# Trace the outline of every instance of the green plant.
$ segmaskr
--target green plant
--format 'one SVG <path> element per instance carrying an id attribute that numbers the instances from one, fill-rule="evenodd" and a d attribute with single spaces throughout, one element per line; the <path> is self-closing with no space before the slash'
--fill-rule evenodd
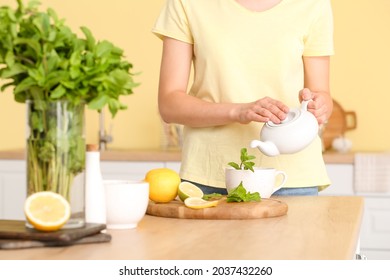
<path id="1" fill-rule="evenodd" d="M 242 169 L 246 170 L 250 170 L 254 173 L 254 169 L 253 168 L 255 164 L 252 160 L 256 158 L 254 157 L 256 156 L 250 155 L 249 156 L 246 148 L 242 148 L 241 151 L 240 159 L 240 163 L 233 162 L 229 162 L 228 165 L 238 170 L 242 170 Z"/>
<path id="2" fill-rule="evenodd" d="M 0 91 L 13 86 L 14 100 L 21 103 L 31 102 L 29 109 L 29 135 L 27 140 L 28 154 L 28 176 L 36 176 L 29 179 L 29 191 L 61 189 L 61 192 L 66 198 L 74 176 L 84 169 L 84 161 L 85 145 L 82 133 L 82 115 L 76 113 L 83 109 L 85 104 L 90 109 L 101 111 L 106 105 L 114 118 L 118 111 L 127 108 L 119 99 L 120 96 L 129 95 L 138 84 L 134 82 L 131 63 L 125 60 L 123 50 L 106 40 L 97 41 L 87 27 L 80 27 L 85 38 L 80 38 L 66 25 L 64 20 L 59 18 L 54 10 L 50 8 L 45 12 L 39 10 L 40 3 L 32 0 L 25 6 L 22 0 L 17 0 L 17 9 L 6 6 L 0 6 L 0 77 L 3 81 Z M 65 102 L 62 109 L 64 115 L 61 121 L 65 122 L 59 131 L 51 105 L 55 101 Z M 38 185 L 30 186 L 34 181 Z"/>
<path id="3" fill-rule="evenodd" d="M 261 201 L 261 198 L 259 193 L 257 192 L 251 193 L 246 191 L 245 187 L 243 185 L 241 181 L 240 184 L 228 194 L 227 198 L 227 202 L 242 202 L 257 201 Z"/>
<path id="4" fill-rule="evenodd" d="M 8 6 L 0 6 L 0 66 L 0 78 L 9 80 L 1 88 L 2 92 L 9 86 L 14 86 L 14 97 L 16 101 L 24 103 L 28 100 L 52 101 L 64 99 L 74 104 L 85 102 L 90 109 L 101 110 L 106 104 L 114 117 L 118 110 L 126 109 L 125 105 L 119 101 L 119 96 L 131 94 L 138 84 L 133 81 L 132 64 L 123 59 L 123 50 L 106 40 L 97 42 L 88 27 L 80 27 L 85 37 L 81 39 L 65 25 L 64 20 L 58 18 L 54 10 L 49 8 L 46 12 L 39 11 L 39 3 L 32 1 L 25 7 L 22 0 L 17 0 L 18 7 L 14 10 Z"/>

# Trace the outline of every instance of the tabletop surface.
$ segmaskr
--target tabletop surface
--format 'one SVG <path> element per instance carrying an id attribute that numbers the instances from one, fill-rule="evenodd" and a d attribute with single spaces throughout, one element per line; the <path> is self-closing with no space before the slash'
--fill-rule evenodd
<path id="1" fill-rule="evenodd" d="M 0 259 L 37 259 L 44 260 L 48 259 L 105 260 L 151 260 L 164 259 L 168 260 L 255 259 L 280 260 L 284 259 L 307 260 L 312 259 L 321 260 L 334 259 L 338 260 L 354 258 L 358 241 L 363 211 L 363 198 L 356 196 L 344 196 L 340 197 L 324 196 L 308 197 L 274 197 L 288 204 L 288 211 L 286 215 L 280 217 L 244 220 L 208 220 L 165 218 L 146 215 L 136 229 L 122 230 L 106 230 L 112 237 L 111 242 L 60 247 L 11 250 L 0 250 Z"/>

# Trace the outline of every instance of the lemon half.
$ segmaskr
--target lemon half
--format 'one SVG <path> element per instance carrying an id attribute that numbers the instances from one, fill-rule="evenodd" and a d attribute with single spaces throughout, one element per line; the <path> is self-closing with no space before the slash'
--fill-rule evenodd
<path id="1" fill-rule="evenodd" d="M 180 199 L 180 200 L 184 202 L 187 198 L 191 197 L 195 197 L 202 198 L 204 195 L 203 191 L 200 188 L 193 184 L 189 182 L 181 182 L 178 189 L 178 195 Z"/>
<path id="2" fill-rule="evenodd" d="M 207 201 L 201 198 L 197 197 L 190 197 L 186 199 L 185 200 L 184 202 L 185 206 L 186 206 L 193 209 L 201 209 L 206 208 L 213 207 L 217 206 L 219 201 L 218 200 L 212 201 Z"/>
<path id="3" fill-rule="evenodd" d="M 41 192 L 37 192 L 29 196 L 26 200 L 24 206 L 24 212 L 27 220 L 35 229 L 43 231 L 53 231 L 58 230 L 69 220 L 71 213 L 71 208 L 69 203 L 64 197 L 59 194 L 53 192 L 47 191 L 43 191 Z"/>

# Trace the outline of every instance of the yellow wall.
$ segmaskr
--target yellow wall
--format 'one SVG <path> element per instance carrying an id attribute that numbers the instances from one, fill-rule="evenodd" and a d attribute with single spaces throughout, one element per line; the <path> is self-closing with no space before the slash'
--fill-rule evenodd
<path id="1" fill-rule="evenodd" d="M 340 0 L 332 0 L 335 24 L 335 40 L 336 54 L 332 60 L 331 75 L 331 87 L 334 98 L 341 103 L 345 110 L 357 111 L 358 125 L 356 130 L 347 133 L 346 137 L 352 140 L 354 151 L 385 151 L 390 150 L 390 142 L 388 137 L 390 133 L 390 116 L 389 112 L 390 98 L 390 14 L 390 1 L 384 0 L 367 1 L 363 0 L 350 1 Z"/>
<path id="2" fill-rule="evenodd" d="M 358 129 L 346 133 L 346 137 L 352 140 L 354 151 L 377 151 L 390 150 L 390 142 L 385 136 L 390 135 L 390 115 L 388 111 L 390 103 L 390 16 L 390 1 L 386 0 L 367 1 L 363 0 L 350 1 L 332 0 L 335 23 L 335 39 L 336 55 L 332 58 L 331 73 L 331 87 L 333 97 L 348 111 L 356 111 L 358 119 Z M 165 0 L 113 0 L 107 1 L 81 0 L 41 0 L 44 6 L 49 6 L 55 9 L 61 18 L 65 18 L 67 23 L 76 30 L 83 25 L 89 27 L 98 39 L 107 39 L 124 49 L 128 60 L 134 64 L 135 71 L 143 72 L 136 78 L 142 85 L 135 89 L 135 94 L 122 99 L 128 106 L 128 110 L 119 112 L 113 121 L 107 117 L 106 126 L 114 125 L 112 132 L 114 140 L 109 148 L 158 148 L 160 144 L 161 127 L 156 104 L 161 47 L 161 41 L 151 34 L 150 30 Z M 0 93 L 0 150 L 24 147 L 25 129 L 25 105 L 15 103 L 11 92 Z M 97 112 L 87 111 L 87 142 L 97 142 L 98 124 Z M 14 0 L 0 0 L 0 5 L 15 5 Z"/>
<path id="3" fill-rule="evenodd" d="M 108 130 L 112 127 L 113 143 L 108 146 L 112 148 L 150 148 L 159 147 L 161 131 L 156 99 L 157 95 L 158 81 L 161 51 L 161 40 L 151 33 L 151 28 L 165 0 L 115 0 L 105 1 L 83 0 L 41 0 L 42 7 L 52 7 L 60 17 L 66 19 L 66 23 L 76 32 L 80 34 L 79 27 L 84 25 L 91 29 L 96 38 L 101 40 L 106 39 L 124 49 L 127 59 L 134 64 L 134 72 L 142 72 L 134 79 L 142 84 L 134 90 L 134 94 L 121 99 L 129 108 L 125 111 L 120 111 L 112 121 L 110 115 L 106 111 L 106 126 Z M 0 93 L 0 150 L 24 147 L 25 131 L 25 105 L 14 102 L 12 92 Z M 87 110 L 86 124 L 87 124 L 86 132 L 87 142 L 98 143 L 98 115 L 95 111 Z M 0 5 L 9 5 L 16 6 L 16 0 L 0 0 Z"/>

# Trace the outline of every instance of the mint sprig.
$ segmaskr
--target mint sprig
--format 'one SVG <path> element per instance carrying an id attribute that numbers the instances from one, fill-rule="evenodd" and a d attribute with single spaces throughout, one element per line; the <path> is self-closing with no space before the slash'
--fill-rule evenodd
<path id="1" fill-rule="evenodd" d="M 204 194 L 203 199 L 208 201 L 211 200 L 218 200 L 222 198 L 222 194 L 216 193 L 212 193 L 210 194 Z"/>
<path id="2" fill-rule="evenodd" d="M 241 180 L 239 185 L 228 194 L 227 198 L 227 202 L 242 202 L 257 201 L 261 201 L 261 198 L 259 193 L 257 192 L 252 193 L 248 192 L 247 191 L 244 187 Z"/>
<path id="3" fill-rule="evenodd" d="M 254 169 L 253 168 L 255 164 L 252 160 L 256 158 L 254 157 L 256 156 L 250 155 L 249 156 L 246 148 L 242 148 L 241 150 L 240 161 L 241 161 L 239 164 L 235 162 L 229 162 L 228 165 L 238 170 L 242 170 L 240 169 L 246 170 L 250 170 L 254 173 Z"/>

